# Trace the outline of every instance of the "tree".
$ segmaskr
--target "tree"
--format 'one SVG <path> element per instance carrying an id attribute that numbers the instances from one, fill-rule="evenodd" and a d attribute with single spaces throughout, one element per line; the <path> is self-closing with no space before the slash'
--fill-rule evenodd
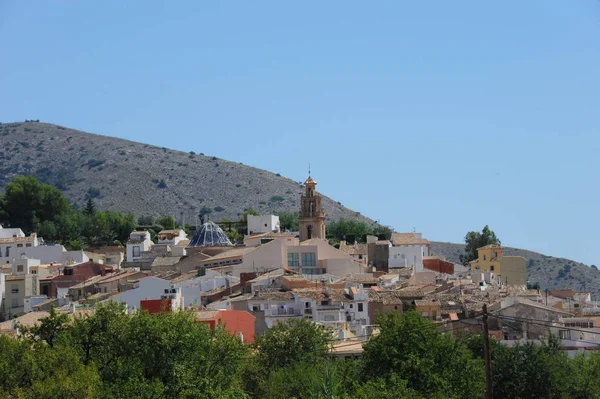
<path id="1" fill-rule="evenodd" d="M 54 221 L 61 215 L 69 211 L 70 207 L 67 201 L 60 191 L 52 186 L 41 183 L 33 177 L 29 176 L 25 177 L 21 176 L 15 178 L 6 185 L 5 193 L 0 199 L 0 222 L 6 222 L 12 227 L 18 227 L 29 233 L 37 229 L 40 223 L 44 221 Z"/>
<path id="2" fill-rule="evenodd" d="M 48 344 L 51 348 L 54 347 L 56 341 L 61 333 L 66 329 L 69 318 L 66 314 L 57 312 L 53 304 L 48 315 L 50 316 L 40 319 L 40 323 L 32 327 L 27 327 L 19 326 L 21 333 L 27 336 L 34 341 L 43 341 Z"/>
<path id="3" fill-rule="evenodd" d="M 84 214 L 89 215 L 87 216 L 92 216 L 95 214 L 96 210 L 96 208 L 94 202 L 92 198 L 88 198 L 86 205 L 84 209 Z"/>
<path id="4" fill-rule="evenodd" d="M 249 208 L 251 209 L 248 209 L 244 212 L 243 212 L 242 216 L 239 221 L 240 223 L 244 223 L 247 224 L 248 215 L 258 216 L 259 214 L 258 212 L 253 209 Z"/>
<path id="5" fill-rule="evenodd" d="M 152 216 L 148 215 L 144 216 L 140 216 L 138 219 L 138 224 L 142 226 L 152 226 L 154 223 L 154 219 Z"/>
<path id="6" fill-rule="evenodd" d="M 173 217 L 171 216 L 163 216 L 165 217 L 160 217 L 155 220 L 155 223 L 161 226 L 162 226 L 163 229 L 168 230 L 173 230 L 177 227 L 177 223 Z"/>
<path id="7" fill-rule="evenodd" d="M 358 221 L 344 219 L 342 218 L 336 222 L 332 222 L 327 225 L 327 234 L 338 241 L 342 240 L 346 240 L 350 242 L 354 242 L 354 240 L 361 240 L 363 236 L 373 234 L 373 230 L 371 226 L 366 223 Z"/>
<path id="8" fill-rule="evenodd" d="M 460 260 L 463 264 L 467 265 L 471 261 L 477 259 L 478 257 L 477 249 L 483 247 L 487 245 L 501 245 L 500 239 L 496 237 L 495 233 L 486 225 L 483 229 L 481 233 L 473 231 L 467 233 L 465 237 L 465 254 L 460 256 Z"/>
<path id="9" fill-rule="evenodd" d="M 277 212 L 276 214 L 280 220 L 280 226 L 283 231 L 294 231 L 294 232 L 299 230 L 299 222 L 298 220 L 299 216 L 299 212 Z"/>
<path id="10" fill-rule="evenodd" d="M 291 320 L 286 323 L 279 323 L 275 325 L 264 334 L 258 337 L 255 342 L 254 346 L 259 352 L 260 362 L 269 370 L 277 368 L 287 367 L 302 362 L 313 362 L 326 357 L 331 337 L 324 327 L 303 319 Z"/>
<path id="11" fill-rule="evenodd" d="M 388 379 L 395 377 L 408 381 L 407 387 L 416 391 L 427 397 L 471 398 L 480 397 L 484 390 L 483 361 L 474 358 L 466 346 L 441 333 L 438 327 L 414 311 L 409 311 L 400 316 L 396 312 L 382 313 L 377 320 L 381 332 L 364 345 L 364 381 L 380 378 Z"/>

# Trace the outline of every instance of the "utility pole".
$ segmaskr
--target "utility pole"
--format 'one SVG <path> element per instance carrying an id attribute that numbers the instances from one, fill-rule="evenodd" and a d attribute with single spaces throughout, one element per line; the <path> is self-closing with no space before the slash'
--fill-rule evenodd
<path id="1" fill-rule="evenodd" d="M 486 376 L 487 394 L 487 399 L 493 399 L 492 382 L 491 357 L 490 352 L 489 339 L 488 316 L 487 305 L 483 304 L 483 319 L 484 338 L 484 347 L 485 369 Z"/>

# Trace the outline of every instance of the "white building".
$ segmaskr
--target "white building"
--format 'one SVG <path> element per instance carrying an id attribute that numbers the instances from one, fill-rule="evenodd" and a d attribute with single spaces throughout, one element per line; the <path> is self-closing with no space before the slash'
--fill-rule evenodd
<path id="1" fill-rule="evenodd" d="M 175 246 L 181 242 L 187 239 L 187 235 L 184 230 L 179 229 L 177 230 L 163 230 L 158 233 L 158 244 L 165 244 Z"/>
<path id="2" fill-rule="evenodd" d="M 392 233 L 391 244 L 389 251 L 389 256 L 388 265 L 389 269 L 411 267 L 414 272 L 420 272 L 424 270 L 423 262 L 423 258 L 429 255 L 430 242 L 422 237 L 422 233 Z"/>
<path id="3" fill-rule="evenodd" d="M 153 244 L 150 233 L 147 231 L 135 231 L 130 233 L 129 240 L 126 245 L 126 260 L 129 262 L 138 260 L 142 258 L 142 252 L 149 251 Z"/>
<path id="4" fill-rule="evenodd" d="M 251 235 L 261 233 L 275 232 L 279 233 L 281 229 L 280 224 L 279 216 L 271 215 L 262 215 L 256 216 L 252 215 L 248 215 L 247 220 L 248 234 Z"/>

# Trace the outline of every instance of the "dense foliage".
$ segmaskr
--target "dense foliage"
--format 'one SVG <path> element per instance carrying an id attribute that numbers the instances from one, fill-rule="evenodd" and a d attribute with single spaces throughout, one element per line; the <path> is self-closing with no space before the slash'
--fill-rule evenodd
<path id="1" fill-rule="evenodd" d="M 364 222 L 353 220 L 342 219 L 341 219 L 336 222 L 331 222 L 327 224 L 326 229 L 328 238 L 335 242 L 345 240 L 349 243 L 354 243 L 355 241 L 364 242 L 367 235 L 372 235 L 377 236 L 381 239 L 389 240 L 393 231 L 390 227 L 379 225 L 370 225 Z"/>
<path id="2" fill-rule="evenodd" d="M 460 255 L 460 259 L 463 264 L 468 264 L 469 262 L 478 258 L 478 254 L 477 249 L 488 245 L 501 245 L 500 239 L 496 236 L 495 232 L 490 229 L 488 225 L 486 225 L 481 232 L 471 231 L 466 234 L 465 239 L 465 255 Z"/>
<path id="3" fill-rule="evenodd" d="M 126 241 L 129 234 L 136 226 L 136 220 L 133 214 L 126 215 L 118 212 L 108 211 L 97 211 L 91 197 L 82 211 L 71 206 L 59 190 L 51 186 L 41 183 L 32 177 L 16 177 L 6 187 L 6 191 L 0 199 L 0 222 L 5 226 L 22 228 L 26 233 L 36 232 L 47 241 L 65 244 L 74 249 L 95 245 L 109 245 Z"/>
<path id="4" fill-rule="evenodd" d="M 195 321 L 192 314 L 183 312 L 152 315 L 142 312 L 128 316 L 119 304 L 100 306 L 92 316 L 71 318 L 54 311 L 36 328 L 22 328 L 20 338 L 0 337 L 0 398 L 254 398 L 367 399 L 482 398 L 485 391 L 481 335 L 455 341 L 431 322 L 410 311 L 399 317 L 395 312 L 379 317 L 380 333 L 367 342 L 363 358 L 344 360 L 327 358 L 328 350 L 334 341 L 323 327 L 303 320 L 276 325 L 249 347 L 219 327 L 213 331 Z M 541 346 L 525 345 L 509 348 L 492 341 L 493 387 L 496 398 L 600 398 L 600 354 L 570 358 L 560 350 L 557 340 Z"/>

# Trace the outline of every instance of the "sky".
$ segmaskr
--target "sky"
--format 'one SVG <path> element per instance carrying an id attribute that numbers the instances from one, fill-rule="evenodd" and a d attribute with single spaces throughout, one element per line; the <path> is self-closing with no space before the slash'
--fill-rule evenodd
<path id="1" fill-rule="evenodd" d="M 0 122 L 36 119 L 90 132 L 219 157 L 264 169 L 301 181 L 305 180 L 309 162 L 320 191 L 348 207 L 400 231 L 419 231 L 432 241 L 463 242 L 466 232 L 489 225 L 505 244 L 600 266 L 600 2 L 596 0 L 410 1 L 178 1 L 0 0 Z"/>

